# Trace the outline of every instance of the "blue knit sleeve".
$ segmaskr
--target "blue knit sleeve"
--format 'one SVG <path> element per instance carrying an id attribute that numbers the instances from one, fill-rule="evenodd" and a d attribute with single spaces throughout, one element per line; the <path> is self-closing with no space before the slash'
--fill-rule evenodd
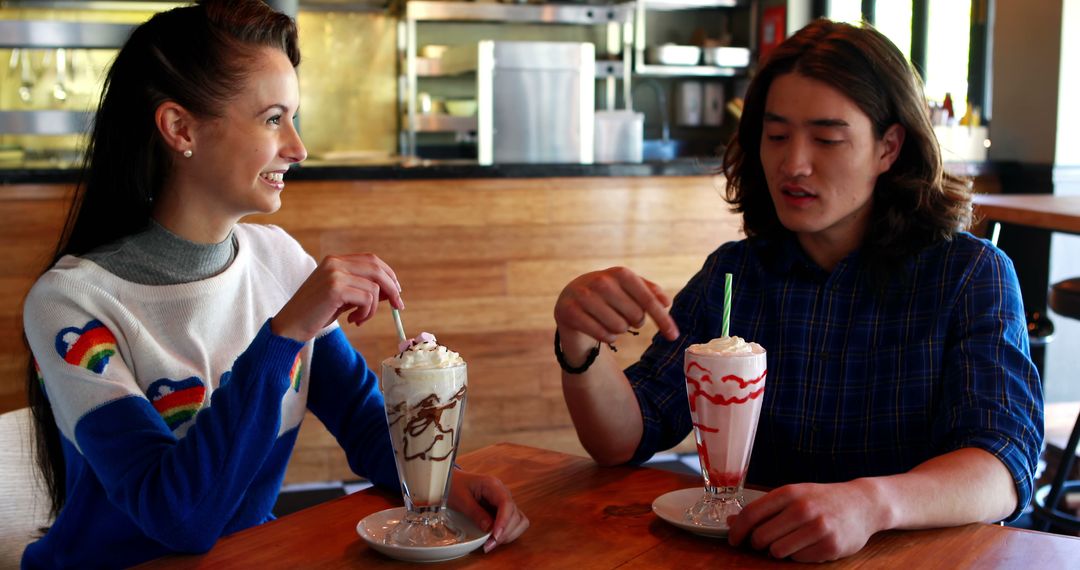
<path id="1" fill-rule="evenodd" d="M 941 453 L 967 447 L 983 448 L 1003 462 L 1012 475 L 1018 495 L 1017 508 L 1008 520 L 1014 520 L 1030 501 L 1043 437 L 1043 395 L 1038 373 L 1030 358 L 1025 317 L 1017 279 L 1012 263 L 1001 251 L 986 245 L 973 264 L 952 316 L 950 340 L 945 356 L 945 378 L 942 410 L 934 426 L 934 443 Z"/>
<path id="2" fill-rule="evenodd" d="M 210 406 L 201 410 L 184 437 L 178 440 L 149 401 L 141 396 L 122 397 L 87 413 L 74 427 L 77 445 L 113 504 L 125 512 L 146 535 L 175 551 L 204 552 L 214 544 L 244 499 L 253 478 L 277 441 L 282 397 L 288 386 L 289 370 L 303 344 L 270 334 L 268 321 L 243 353 L 234 362 L 229 381 L 213 392 Z M 121 360 L 111 363 L 114 374 L 124 366 Z M 49 392 L 50 401 L 61 394 Z"/>
<path id="3" fill-rule="evenodd" d="M 398 479 L 384 409 L 383 398 L 378 385 L 378 379 L 358 352 L 353 348 L 340 327 L 315 340 L 307 405 L 335 437 L 346 453 L 350 467 L 357 474 L 368 478 L 376 484 L 389 489 L 398 489 Z"/>

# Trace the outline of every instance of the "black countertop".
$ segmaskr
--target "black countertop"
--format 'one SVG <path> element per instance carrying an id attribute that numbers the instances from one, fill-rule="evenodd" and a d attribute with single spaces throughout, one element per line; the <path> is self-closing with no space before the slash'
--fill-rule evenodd
<path id="1" fill-rule="evenodd" d="M 709 175 L 719 170 L 720 163 L 718 159 L 684 158 L 671 161 L 634 163 L 603 164 L 506 164 L 483 166 L 473 161 L 447 160 L 423 160 L 368 163 L 352 163 L 308 162 L 291 169 L 286 176 L 286 180 L 380 180 L 492 178 L 593 177 L 633 177 Z M 0 168 L 0 184 L 63 184 L 76 182 L 78 177 L 77 169 L 49 168 Z"/>
<path id="2" fill-rule="evenodd" d="M 504 164 L 483 166 L 469 160 L 393 160 L 378 162 L 354 162 L 307 161 L 302 165 L 293 167 L 286 176 L 286 180 L 404 180 L 490 178 L 600 177 L 632 177 L 709 175 L 719 172 L 721 164 L 719 158 L 680 158 L 670 161 L 652 161 L 640 163 L 594 164 Z M 78 170 L 71 168 L 39 167 L 0 168 L 0 184 L 69 184 L 77 181 Z M 945 163 L 946 170 L 959 175 L 971 177 L 995 173 L 998 169 L 993 162 L 975 163 Z"/>

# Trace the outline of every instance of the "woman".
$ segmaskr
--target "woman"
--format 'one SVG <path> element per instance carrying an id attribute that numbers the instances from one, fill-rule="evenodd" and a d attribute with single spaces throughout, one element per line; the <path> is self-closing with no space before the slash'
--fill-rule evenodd
<path id="1" fill-rule="evenodd" d="M 310 408 L 340 441 L 354 470 L 386 488 L 399 488 L 377 379 L 335 323 L 341 314 L 357 326 L 371 318 L 381 300 L 403 309 L 399 285 L 392 269 L 371 253 L 330 257 L 317 264 L 281 229 L 237 223 L 244 215 L 277 211 L 288 167 L 307 155 L 293 123 L 299 100 L 295 68 L 299 61 L 295 23 L 258 1 L 207 1 L 156 15 L 133 32 L 109 72 L 88 150 L 87 166 L 53 265 L 30 290 L 24 309 L 25 332 L 34 357 L 29 393 L 39 436 L 40 462 L 51 494 L 55 523 L 23 556 L 24 567 L 125 567 L 171 552 L 206 552 L 220 536 L 268 521 L 305 410 Z M 451 505 L 494 533 L 486 548 L 516 539 L 529 523 L 496 479 L 458 471 L 453 480 Z"/>
<path id="2" fill-rule="evenodd" d="M 671 304 L 658 286 L 622 267 L 582 275 L 566 285 L 555 306 L 557 356 L 564 369 L 562 388 L 584 447 L 601 463 L 639 462 L 685 438 L 691 427 L 681 366 L 685 347 L 721 336 L 725 272 L 735 275 L 730 333 L 758 342 L 768 350 L 768 379 L 747 480 L 775 489 L 731 519 L 729 540 L 800 561 L 830 560 L 856 553 L 876 531 L 894 528 L 927 528 L 1015 518 L 1029 501 L 1042 438 L 1042 395 L 1037 372 L 1030 360 L 1023 309 L 1012 264 L 999 250 L 963 231 L 970 222 L 970 192 L 963 182 L 944 173 L 919 81 L 899 51 L 877 30 L 818 20 L 779 45 L 751 82 L 738 131 L 724 158 L 728 202 L 742 215 L 747 239 L 720 246 Z M 639 361 L 623 373 L 601 345 L 643 322 L 648 314 L 661 331 Z"/>

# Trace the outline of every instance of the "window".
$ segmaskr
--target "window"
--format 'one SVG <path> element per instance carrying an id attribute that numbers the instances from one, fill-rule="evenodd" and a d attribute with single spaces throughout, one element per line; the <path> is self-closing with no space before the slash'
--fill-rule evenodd
<path id="1" fill-rule="evenodd" d="M 862 0 L 830 0 L 828 7 L 828 17 L 833 20 L 853 24 L 859 24 L 863 19 L 863 13 Z"/>
<path id="2" fill-rule="evenodd" d="M 944 99 L 946 93 L 951 93 L 958 118 L 964 112 L 968 93 L 968 76 L 971 0 L 930 0 L 929 5 L 925 70 L 924 82 L 926 95 L 930 99 L 940 101 Z"/>
<path id="3" fill-rule="evenodd" d="M 898 0 L 876 0 L 874 7 L 874 25 L 899 48 L 902 53 L 910 60 L 912 39 L 912 3 Z"/>
<path id="4" fill-rule="evenodd" d="M 980 70 L 970 62 L 972 31 L 971 13 L 973 0 L 826 0 L 824 15 L 834 20 L 855 23 L 865 19 L 890 39 L 917 68 L 922 70 L 926 96 L 929 100 L 941 102 L 947 93 L 951 94 L 955 111 L 958 116 L 964 113 L 969 95 L 974 99 L 973 105 L 979 106 L 984 93 L 969 93 L 969 81 L 982 85 Z"/>

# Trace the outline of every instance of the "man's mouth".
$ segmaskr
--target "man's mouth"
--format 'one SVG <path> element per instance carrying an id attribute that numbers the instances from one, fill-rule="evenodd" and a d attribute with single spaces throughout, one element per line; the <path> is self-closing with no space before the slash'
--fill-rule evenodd
<path id="1" fill-rule="evenodd" d="M 815 194 L 804 187 L 794 184 L 783 184 L 780 189 L 782 194 L 796 198 L 816 198 L 816 194 Z"/>

